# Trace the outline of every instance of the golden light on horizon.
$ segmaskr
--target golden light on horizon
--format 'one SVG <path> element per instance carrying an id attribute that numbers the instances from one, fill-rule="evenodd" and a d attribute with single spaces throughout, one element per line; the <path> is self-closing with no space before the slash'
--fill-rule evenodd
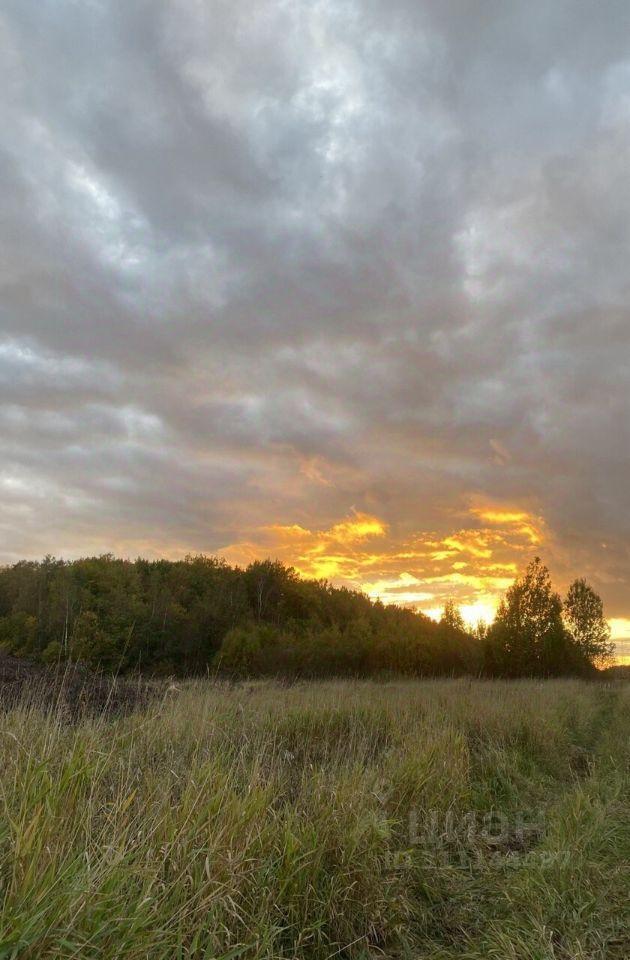
<path id="1" fill-rule="evenodd" d="M 614 617 L 608 620 L 611 630 L 611 638 L 615 644 L 616 648 L 616 662 L 621 665 L 630 665 L 630 618 Z"/>
<path id="2" fill-rule="evenodd" d="M 271 524 L 254 530 L 250 539 L 226 547 L 221 553 L 228 561 L 242 565 L 270 555 L 291 565 L 304 577 L 330 580 L 335 583 L 362 590 L 373 599 L 413 607 L 434 617 L 450 597 L 458 604 L 467 623 L 474 625 L 480 620 L 492 620 L 499 598 L 513 581 L 531 553 L 532 546 L 541 544 L 546 536 L 543 520 L 526 510 L 474 503 L 467 509 L 468 523 L 456 525 L 448 532 L 420 531 L 407 535 L 397 533 L 386 520 L 376 515 L 357 511 L 323 529 L 310 529 L 299 524 Z"/>
<path id="3" fill-rule="evenodd" d="M 242 565 L 269 556 L 293 566 L 301 576 L 326 580 L 365 592 L 371 599 L 412 608 L 438 620 L 447 599 L 455 600 L 467 626 L 474 627 L 481 621 L 492 622 L 500 599 L 538 548 L 549 539 L 544 519 L 526 510 L 473 503 L 468 509 L 469 523 L 442 534 L 432 531 L 419 531 L 410 536 L 397 536 L 389 523 L 376 515 L 356 511 L 325 529 L 312 530 L 300 525 L 268 525 L 257 529 L 251 539 L 225 548 L 221 553 L 228 561 Z M 624 643 L 630 636 L 630 619 L 614 618 L 610 620 L 613 639 L 618 645 L 617 662 L 630 661 L 630 638 L 626 655 Z"/>
<path id="4" fill-rule="evenodd" d="M 471 628 L 475 628 L 480 622 L 487 624 L 491 623 L 496 613 L 497 605 L 493 600 L 487 599 L 471 604 L 459 604 L 459 610 L 466 625 Z M 443 607 L 433 607 L 420 611 L 438 622 L 443 612 Z"/>
<path id="5" fill-rule="evenodd" d="M 492 622 L 500 599 L 533 555 L 535 549 L 545 544 L 549 537 L 544 519 L 524 509 L 471 502 L 467 511 L 469 522 L 461 526 L 462 515 L 453 515 L 461 524 L 446 532 L 419 531 L 409 536 L 398 535 L 388 522 L 376 515 L 357 511 L 323 529 L 310 529 L 299 524 L 273 524 L 256 529 L 251 539 L 230 545 L 220 552 L 228 561 L 242 565 L 268 556 L 282 560 L 306 578 L 322 579 L 363 591 L 372 599 L 388 604 L 395 603 L 415 609 L 438 620 L 447 599 L 453 599 L 458 606 L 466 624 L 472 628 L 481 621 Z M 611 618 L 612 639 L 617 643 L 617 662 L 630 662 L 630 619 Z"/>

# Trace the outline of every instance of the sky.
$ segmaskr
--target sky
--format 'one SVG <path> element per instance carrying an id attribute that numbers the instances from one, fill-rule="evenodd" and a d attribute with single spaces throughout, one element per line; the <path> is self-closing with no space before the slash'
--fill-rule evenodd
<path id="1" fill-rule="evenodd" d="M 302 573 L 360 587 L 375 596 L 433 612 L 452 596 L 471 620 L 490 615 L 497 598 L 534 554 L 547 560 L 559 588 L 584 575 L 603 596 L 621 657 L 630 654 L 630 215 L 630 8 L 626 0 L 210 0 L 3 0 L 0 20 L 0 563 L 48 554 L 69 557 L 105 552 L 153 557 L 215 552 L 238 564 L 263 556 L 280 557 Z"/>

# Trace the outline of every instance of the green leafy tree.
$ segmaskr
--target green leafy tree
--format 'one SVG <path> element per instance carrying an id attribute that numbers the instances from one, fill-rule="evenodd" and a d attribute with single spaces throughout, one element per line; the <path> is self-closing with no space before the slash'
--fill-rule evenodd
<path id="1" fill-rule="evenodd" d="M 0 620 L 0 647 L 7 652 L 20 656 L 33 656 L 37 650 L 38 618 L 23 611 L 17 611 Z"/>
<path id="2" fill-rule="evenodd" d="M 462 632 L 466 631 L 465 623 L 460 610 L 453 599 L 447 599 L 440 619 L 440 624 L 450 629 Z"/>
<path id="3" fill-rule="evenodd" d="M 41 653 L 41 659 L 44 663 L 53 664 L 62 660 L 64 655 L 64 648 L 62 643 L 57 640 L 51 640 Z"/>
<path id="4" fill-rule="evenodd" d="M 100 625 L 98 617 L 92 611 L 84 611 L 76 619 L 69 649 L 71 658 L 109 669 L 116 668 L 119 656 L 115 640 L 106 634 Z"/>
<path id="5" fill-rule="evenodd" d="M 553 590 L 548 569 L 537 556 L 528 566 L 523 576 L 511 586 L 499 607 L 495 621 L 488 631 L 486 664 L 490 672 L 508 676 L 539 675 L 553 675 L 568 672 L 575 667 L 575 658 L 570 637 L 565 629 L 562 614 L 562 602 L 560 596 Z"/>
<path id="6" fill-rule="evenodd" d="M 566 626 L 574 643 L 584 658 L 592 664 L 604 665 L 611 660 L 613 653 L 610 628 L 604 616 L 603 603 L 600 597 L 584 579 L 576 579 L 570 586 L 564 604 L 564 614 Z"/>
<path id="7" fill-rule="evenodd" d="M 280 561 L 273 561 L 268 559 L 263 561 L 256 561 L 249 565 L 244 574 L 247 592 L 253 616 L 257 622 L 279 622 L 281 609 L 289 582 L 296 576 L 293 570 L 284 566 Z"/>
<path id="8" fill-rule="evenodd" d="M 272 649 L 277 643 L 278 636 L 273 627 L 267 624 L 248 624 L 235 627 L 227 632 L 216 658 L 216 664 L 219 669 L 239 675 L 252 675 L 264 671 L 265 661 L 269 656 Z"/>

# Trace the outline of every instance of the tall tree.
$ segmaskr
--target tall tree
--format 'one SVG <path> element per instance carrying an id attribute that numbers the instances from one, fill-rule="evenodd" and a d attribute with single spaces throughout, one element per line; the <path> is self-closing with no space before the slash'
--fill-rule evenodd
<path id="1" fill-rule="evenodd" d="M 440 619 L 440 624 L 451 629 L 463 632 L 466 631 L 465 623 L 460 610 L 453 599 L 447 599 Z"/>
<path id="2" fill-rule="evenodd" d="M 600 597 L 584 579 L 577 579 L 570 585 L 564 604 L 565 623 L 574 643 L 586 660 L 593 664 L 604 664 L 611 659 L 613 652 L 610 628 L 604 616 L 603 603 Z"/>
<path id="3" fill-rule="evenodd" d="M 547 568 L 537 556 L 528 566 L 523 576 L 510 587 L 497 612 L 496 620 L 488 632 L 487 649 L 487 660 L 489 669 L 507 676 L 559 674 L 568 670 L 573 659 L 570 640 L 563 623 L 561 598 L 553 589 Z"/>

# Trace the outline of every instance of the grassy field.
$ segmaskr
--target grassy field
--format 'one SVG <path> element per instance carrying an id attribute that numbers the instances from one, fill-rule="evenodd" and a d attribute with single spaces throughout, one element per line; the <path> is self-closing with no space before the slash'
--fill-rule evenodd
<path id="1" fill-rule="evenodd" d="M 301 958 L 518 958 L 522 960 L 630 957 L 630 687 L 565 681 L 529 682 L 410 681 L 397 683 L 251 684 L 233 688 L 201 682 L 166 691 L 153 705 L 127 717 L 69 722 L 60 715 L 41 716 L 36 704 L 5 713 L 0 729 L 0 958 Z"/>

